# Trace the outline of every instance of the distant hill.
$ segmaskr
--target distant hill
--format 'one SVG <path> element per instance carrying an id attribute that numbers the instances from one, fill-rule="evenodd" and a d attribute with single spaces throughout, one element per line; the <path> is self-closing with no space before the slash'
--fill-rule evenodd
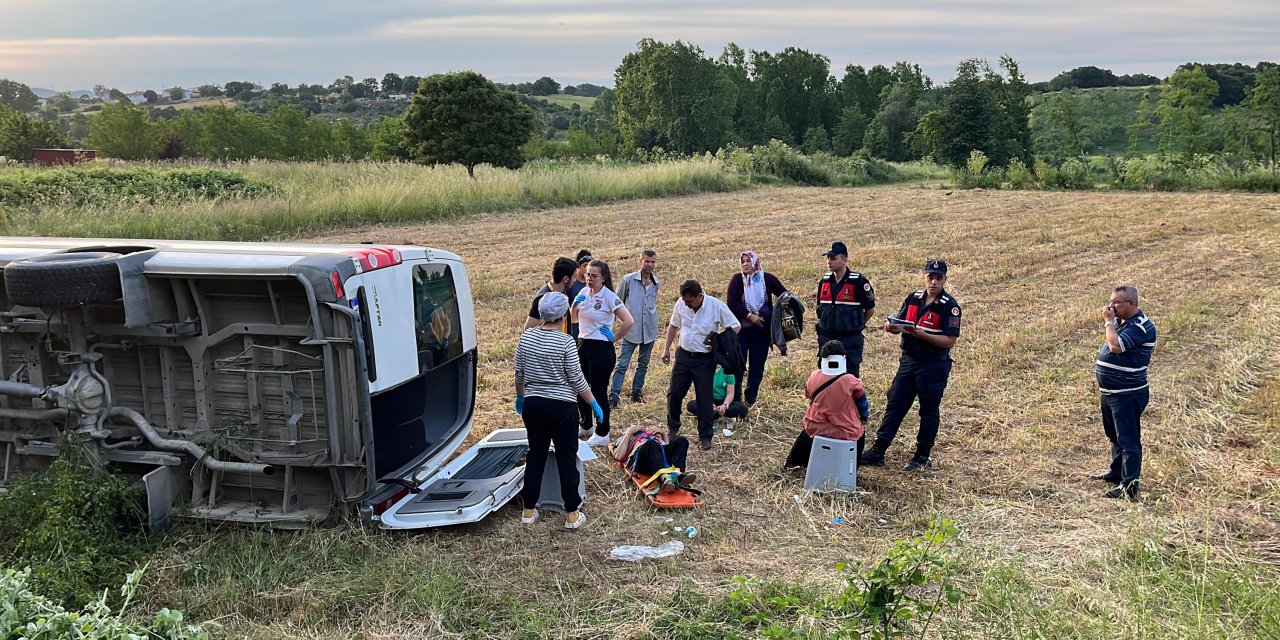
<path id="1" fill-rule="evenodd" d="M 30 89 L 40 98 L 47 98 L 55 96 L 61 93 L 65 93 L 74 97 L 78 97 L 85 94 L 92 96 L 94 95 L 93 89 L 79 89 L 68 91 L 57 91 L 50 89 L 34 87 Z"/>

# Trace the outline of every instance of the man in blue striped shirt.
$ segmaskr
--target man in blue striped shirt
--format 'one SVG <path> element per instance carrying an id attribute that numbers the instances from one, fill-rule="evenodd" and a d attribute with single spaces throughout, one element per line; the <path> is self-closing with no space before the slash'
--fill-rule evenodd
<path id="1" fill-rule="evenodd" d="M 1100 406 L 1104 431 L 1112 446 L 1112 459 L 1109 472 L 1092 477 L 1116 485 L 1105 494 L 1109 497 L 1136 500 L 1139 491 L 1142 457 L 1140 419 L 1149 401 L 1147 371 L 1157 338 L 1156 326 L 1139 307 L 1139 295 L 1136 287 L 1125 285 L 1114 289 L 1107 306 L 1102 309 L 1105 325 L 1105 340 L 1096 359 L 1095 370 L 1101 398 Z"/>

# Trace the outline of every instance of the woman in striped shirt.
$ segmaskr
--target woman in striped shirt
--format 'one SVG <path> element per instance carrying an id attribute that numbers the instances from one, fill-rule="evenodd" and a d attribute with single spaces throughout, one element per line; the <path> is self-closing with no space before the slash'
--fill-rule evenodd
<path id="1" fill-rule="evenodd" d="M 578 488 L 580 482 L 575 459 L 578 448 L 578 411 L 576 401 L 579 397 L 588 403 L 597 420 L 603 420 L 603 411 L 591 392 L 582 371 L 575 340 L 560 330 L 560 324 L 569 310 L 569 299 L 560 292 L 549 292 L 539 301 L 538 312 L 542 323 L 523 332 L 518 342 L 515 358 L 516 412 L 522 415 L 529 445 L 522 496 L 525 507 L 522 516 L 522 523 L 532 524 L 540 517 L 537 508 L 548 451 L 553 441 L 566 516 L 565 528 L 576 529 L 585 523 Z"/>

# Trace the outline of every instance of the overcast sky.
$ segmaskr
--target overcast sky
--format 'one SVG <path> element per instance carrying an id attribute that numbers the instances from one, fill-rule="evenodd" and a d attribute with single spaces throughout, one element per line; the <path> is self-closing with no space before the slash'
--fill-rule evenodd
<path id="1" fill-rule="evenodd" d="M 919 63 L 938 83 L 952 78 L 958 60 L 1013 55 L 1031 81 L 1046 80 L 1061 71 L 1083 65 L 1166 76 L 1181 62 L 1280 61 L 1280 0 L 874 0 L 256 0 L 0 0 L 0 75 L 37 87 L 72 91 L 102 84 L 126 90 L 240 81 L 326 84 L 344 75 L 381 78 L 387 71 L 416 75 L 471 69 L 503 82 L 531 80 L 546 74 L 566 84 L 585 82 L 612 85 L 614 68 L 639 39 L 686 40 L 715 57 L 727 42 L 773 53 L 791 45 L 828 56 L 837 77 L 848 63 L 869 66 L 903 60 Z"/>

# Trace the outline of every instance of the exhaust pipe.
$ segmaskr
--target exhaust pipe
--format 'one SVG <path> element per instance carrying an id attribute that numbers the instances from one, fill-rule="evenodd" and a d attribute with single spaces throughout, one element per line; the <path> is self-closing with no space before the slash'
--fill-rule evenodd
<path id="1" fill-rule="evenodd" d="M 222 461 L 208 455 L 203 448 L 193 442 L 185 440 L 168 439 L 161 437 L 142 415 L 131 409 L 123 407 L 113 407 L 107 412 L 108 417 L 120 418 L 127 421 L 140 430 L 149 443 L 158 448 L 170 451 L 186 452 L 212 471 L 226 471 L 272 475 L 275 469 L 267 464 Z"/>

